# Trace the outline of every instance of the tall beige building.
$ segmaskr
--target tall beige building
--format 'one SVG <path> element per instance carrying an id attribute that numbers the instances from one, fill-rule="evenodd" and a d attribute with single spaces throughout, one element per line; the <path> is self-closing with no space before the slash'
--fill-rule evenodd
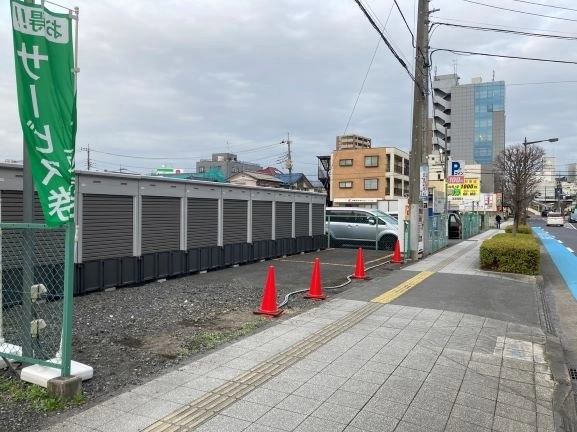
<path id="1" fill-rule="evenodd" d="M 386 147 L 371 147 L 371 139 L 355 135 L 350 135 L 343 137 L 337 137 L 336 149 L 331 156 L 331 200 L 334 206 L 346 206 L 377 207 L 377 202 L 381 200 L 396 200 L 409 194 L 409 154 L 396 148 Z"/>

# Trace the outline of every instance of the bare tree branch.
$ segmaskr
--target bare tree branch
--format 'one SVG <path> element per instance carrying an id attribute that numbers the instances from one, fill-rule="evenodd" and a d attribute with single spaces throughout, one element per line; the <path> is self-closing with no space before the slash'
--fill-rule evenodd
<path id="1" fill-rule="evenodd" d="M 543 148 L 539 146 L 518 144 L 518 145 L 508 147 L 498 155 L 495 164 L 495 169 L 498 172 L 502 182 L 502 188 L 504 195 L 503 202 L 507 196 L 507 201 L 513 213 L 514 222 L 513 229 L 513 234 L 516 234 L 519 224 L 525 222 L 526 216 L 526 209 L 534 198 L 537 192 L 539 184 L 541 180 L 539 176 L 543 167 L 543 159 L 545 152 Z"/>

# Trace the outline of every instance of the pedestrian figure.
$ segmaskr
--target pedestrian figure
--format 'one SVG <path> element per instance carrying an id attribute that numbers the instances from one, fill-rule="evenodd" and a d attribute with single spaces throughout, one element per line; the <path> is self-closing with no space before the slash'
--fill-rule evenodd
<path id="1" fill-rule="evenodd" d="M 501 218 L 501 217 L 498 213 L 495 218 L 496 222 L 496 228 L 498 229 L 500 228 Z"/>

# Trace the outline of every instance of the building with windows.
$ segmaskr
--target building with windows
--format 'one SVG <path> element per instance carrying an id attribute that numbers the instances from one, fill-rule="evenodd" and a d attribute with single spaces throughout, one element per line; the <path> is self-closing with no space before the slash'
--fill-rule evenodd
<path id="1" fill-rule="evenodd" d="M 384 147 L 366 147 L 362 146 L 341 148 L 337 137 L 337 148 L 331 155 L 330 197 L 334 206 L 344 206 L 377 207 L 377 202 L 384 200 L 396 200 L 409 194 L 409 154 L 396 148 Z"/>
<path id="2" fill-rule="evenodd" d="M 371 148 L 371 139 L 363 136 L 353 134 L 351 135 L 337 136 L 336 141 L 336 149 L 339 150 L 352 149 Z"/>
<path id="3" fill-rule="evenodd" d="M 433 145 L 449 149 L 453 160 L 463 161 L 467 164 L 480 164 L 482 173 L 481 178 L 481 192 L 494 192 L 494 185 L 493 164 L 499 154 L 505 147 L 505 81 L 482 82 L 482 78 L 473 78 L 471 84 L 459 84 L 459 78 L 456 74 L 435 76 L 433 82 Z"/>
<path id="4" fill-rule="evenodd" d="M 239 161 L 237 159 L 237 155 L 230 153 L 213 153 L 211 159 L 212 160 L 201 160 L 195 164 L 197 173 L 201 174 L 218 169 L 223 174 L 224 178 L 230 178 L 232 175 L 246 171 L 258 171 L 262 169 L 260 165 L 252 163 Z"/>

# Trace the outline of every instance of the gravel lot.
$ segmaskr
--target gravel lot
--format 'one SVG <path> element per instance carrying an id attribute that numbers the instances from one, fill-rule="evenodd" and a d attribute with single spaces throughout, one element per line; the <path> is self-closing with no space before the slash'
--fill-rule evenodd
<path id="1" fill-rule="evenodd" d="M 277 297 L 280 303 L 288 292 L 309 288 L 313 259 L 320 256 L 323 263 L 337 255 L 350 265 L 339 264 L 329 268 L 322 263 L 323 288 L 335 286 L 346 281 L 346 276 L 354 272 L 355 250 L 328 250 L 315 253 L 291 256 L 286 259 L 257 263 L 174 279 L 76 297 L 74 303 L 74 328 L 73 359 L 94 367 L 94 377 L 82 384 L 87 401 L 82 407 L 68 409 L 64 412 L 38 413 L 24 404 L 9 403 L 0 396 L 0 429 L 4 432 L 37 431 L 117 394 L 148 381 L 155 377 L 190 361 L 223 340 L 241 337 L 243 333 L 274 324 L 274 320 L 266 319 L 252 313 L 261 303 L 264 285 L 270 264 L 275 266 Z M 315 306 L 315 302 L 302 299 L 302 295 L 294 295 L 285 310 L 285 316 L 291 316 Z M 382 252 L 368 251 L 369 255 L 382 256 Z M 330 296 L 346 288 L 328 292 Z M 7 371 L 0 371 L 5 376 L 11 376 Z"/>

